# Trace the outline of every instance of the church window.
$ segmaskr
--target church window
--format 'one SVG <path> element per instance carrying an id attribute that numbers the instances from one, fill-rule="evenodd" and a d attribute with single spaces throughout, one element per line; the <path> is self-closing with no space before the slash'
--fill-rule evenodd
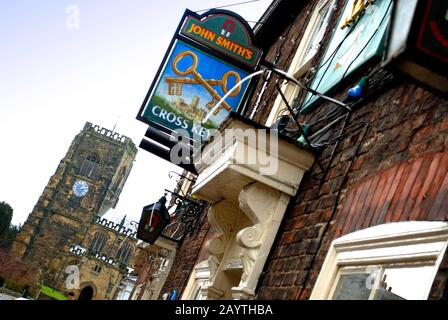
<path id="1" fill-rule="evenodd" d="M 95 265 L 93 269 L 94 272 L 99 273 L 101 272 L 101 266 L 97 265 Z"/>
<path id="2" fill-rule="evenodd" d="M 127 264 L 133 251 L 133 250 L 132 246 L 128 243 L 124 243 L 117 252 L 116 259 L 120 262 Z"/>
<path id="3" fill-rule="evenodd" d="M 90 249 L 95 252 L 101 252 L 103 249 L 105 245 L 107 240 L 107 235 L 102 232 L 96 232 L 90 244 Z"/>
<path id="4" fill-rule="evenodd" d="M 80 170 L 80 175 L 82 175 L 93 179 L 97 179 L 98 177 L 100 165 L 100 159 L 97 153 L 90 153 L 83 162 L 81 167 Z"/>

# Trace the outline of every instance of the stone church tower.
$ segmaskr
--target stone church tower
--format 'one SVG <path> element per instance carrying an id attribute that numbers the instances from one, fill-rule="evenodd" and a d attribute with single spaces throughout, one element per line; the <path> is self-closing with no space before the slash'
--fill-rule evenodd
<path id="1" fill-rule="evenodd" d="M 60 163 L 54 175 L 52 176 L 13 245 L 11 253 L 25 262 L 39 268 L 45 284 L 64 291 L 63 281 L 66 276 L 64 272 L 67 265 L 87 265 L 91 259 L 97 260 L 93 267 L 96 271 L 101 270 L 101 264 L 108 262 L 108 266 L 125 273 L 126 266 L 116 264 L 116 256 L 125 256 L 125 265 L 129 260 L 129 251 L 125 255 L 121 246 L 125 245 L 132 251 L 136 241 L 134 232 L 122 224 L 116 224 L 101 218 L 110 208 L 115 208 L 124 185 L 133 165 L 137 150 L 131 139 L 87 122 L 82 130 L 74 139 L 67 153 Z M 117 272 L 117 274 L 113 282 L 120 280 Z M 99 299 L 106 298 L 95 292 Z M 112 278 L 109 271 L 105 277 Z M 109 258 L 105 259 L 105 252 Z M 92 291 L 99 291 L 98 287 Z M 100 229 L 104 230 L 98 235 Z"/>

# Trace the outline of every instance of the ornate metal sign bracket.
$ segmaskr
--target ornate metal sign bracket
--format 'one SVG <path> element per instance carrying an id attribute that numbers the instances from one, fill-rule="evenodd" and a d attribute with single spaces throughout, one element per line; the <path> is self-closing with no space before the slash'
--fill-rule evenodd
<path id="1" fill-rule="evenodd" d="M 182 237 L 183 238 L 187 235 L 192 236 L 197 234 L 200 224 L 198 220 L 207 205 L 207 201 L 196 201 L 181 195 L 175 192 L 165 189 L 165 192 L 171 194 L 172 201 L 171 202 L 174 207 L 175 204 L 176 208 L 175 213 L 176 217 L 175 219 L 183 224 L 184 224 L 184 233 Z"/>
<path id="2" fill-rule="evenodd" d="M 175 171 L 170 171 L 168 174 L 168 175 L 170 179 L 174 177 L 172 176 L 177 176 L 177 182 L 180 182 L 180 180 L 185 179 L 194 183 L 196 180 L 196 178 L 191 178 L 186 175 L 181 174 Z"/>

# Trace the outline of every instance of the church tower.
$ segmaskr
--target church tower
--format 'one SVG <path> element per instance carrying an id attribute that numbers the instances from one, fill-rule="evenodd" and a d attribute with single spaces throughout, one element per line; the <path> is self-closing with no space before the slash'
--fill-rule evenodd
<path id="1" fill-rule="evenodd" d="M 51 283 L 51 279 L 55 279 L 60 272 L 55 261 L 63 261 L 73 244 L 80 244 L 88 237 L 90 228 L 111 208 L 115 208 L 124 185 L 133 165 L 137 150 L 131 139 L 117 133 L 87 122 L 81 132 L 76 136 L 53 176 L 52 176 L 14 243 L 10 253 L 30 264 L 39 268 L 46 283 Z"/>

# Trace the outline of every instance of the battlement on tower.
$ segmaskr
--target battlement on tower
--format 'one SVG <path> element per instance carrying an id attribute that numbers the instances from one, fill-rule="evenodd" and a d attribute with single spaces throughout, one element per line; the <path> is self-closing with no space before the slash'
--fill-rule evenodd
<path id="1" fill-rule="evenodd" d="M 95 223 L 102 226 L 112 230 L 121 234 L 127 236 L 131 238 L 136 239 L 136 231 L 130 228 L 128 228 L 122 225 L 106 219 L 99 216 L 97 216 L 96 219 Z"/>
<path id="2" fill-rule="evenodd" d="M 131 141 L 131 139 L 114 131 L 105 128 L 98 125 L 95 125 L 89 122 L 86 122 L 83 131 L 92 132 L 103 136 L 109 140 L 124 144 L 124 145 Z"/>

